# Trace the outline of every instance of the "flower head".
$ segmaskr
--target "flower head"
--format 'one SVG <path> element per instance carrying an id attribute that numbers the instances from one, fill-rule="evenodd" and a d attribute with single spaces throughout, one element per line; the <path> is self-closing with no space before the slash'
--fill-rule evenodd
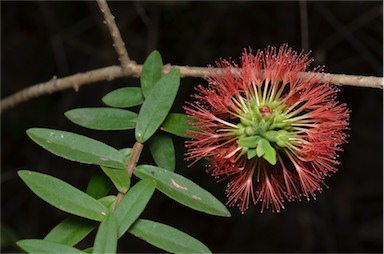
<path id="1" fill-rule="evenodd" d="M 268 208 L 279 213 L 284 206 L 283 202 L 288 201 L 315 198 L 317 192 L 321 192 L 324 185 L 324 178 L 337 171 L 337 153 L 342 150 L 339 146 L 346 142 L 347 134 L 343 133 L 348 127 L 350 110 L 335 100 L 337 90 L 333 85 L 326 83 L 316 74 L 323 69 L 317 68 L 311 73 L 303 74 L 313 60 L 302 52 L 298 54 L 285 44 L 277 50 L 274 46 L 255 53 L 245 51 L 242 56 L 240 66 L 231 61 L 221 60 L 217 63 L 220 73 L 210 66 L 209 87 L 196 86 L 196 92 L 192 97 L 196 100 L 185 106 L 186 113 L 197 120 L 192 123 L 196 129 L 189 133 L 193 140 L 186 142 L 188 150 L 186 158 L 193 163 L 203 158 L 210 162 L 209 170 L 214 177 L 230 180 L 226 191 L 229 206 L 237 205 L 242 212 L 249 208 L 249 203 L 261 203 L 261 211 Z"/>

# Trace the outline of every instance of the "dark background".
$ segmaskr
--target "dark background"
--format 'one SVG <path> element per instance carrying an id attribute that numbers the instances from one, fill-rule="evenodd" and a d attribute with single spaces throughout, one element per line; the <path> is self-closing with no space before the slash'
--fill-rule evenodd
<path id="1" fill-rule="evenodd" d="M 130 57 L 140 64 L 154 48 L 162 53 L 164 63 L 195 66 L 205 66 L 222 57 L 238 60 L 244 48 L 251 46 L 254 50 L 271 45 L 278 46 L 286 42 L 296 50 L 312 50 L 316 65 L 325 65 L 325 72 L 379 76 L 383 76 L 383 30 L 382 1 L 308 2 L 304 14 L 308 15 L 308 42 L 302 42 L 306 33 L 301 31 L 300 2 L 111 2 L 110 7 L 125 41 Z M 352 109 L 349 144 L 345 145 L 339 172 L 326 180 L 328 187 L 315 201 L 288 203 L 280 215 L 267 210 L 260 215 L 260 205 L 253 206 L 243 215 L 235 208 L 230 208 L 233 218 L 220 218 L 193 211 L 176 203 L 157 192 L 142 217 L 172 225 L 202 241 L 214 252 L 383 252 L 383 95 L 381 89 L 342 86 L 339 99 Z M 111 90 L 128 85 L 139 85 L 139 79 L 124 78 L 81 87 L 79 91 L 67 90 L 27 101 L 3 113 L 1 117 L 1 204 L 2 252 L 20 251 L 14 243 L 17 238 L 42 238 L 67 215 L 37 198 L 15 173 L 20 169 L 36 170 L 61 178 L 84 190 L 91 175 L 98 171 L 97 167 L 67 161 L 44 150 L 27 138 L 25 131 L 32 127 L 54 128 L 76 132 L 101 140 L 117 148 L 132 146 L 134 131 L 105 132 L 88 130 L 76 126 L 64 117 L 63 113 L 72 108 L 88 106 L 102 106 L 101 97 Z M 1 1 L 1 97 L 3 98 L 31 85 L 51 79 L 55 75 L 61 77 L 119 63 L 96 2 L 21 2 Z M 183 140 L 175 138 L 178 153 L 177 172 L 191 179 L 217 196 L 223 202 L 227 202 L 224 194 L 225 182 L 217 184 L 204 170 L 201 164 L 188 169 L 183 159 Z M 159 250 L 129 234 L 119 240 L 119 252 L 155 252 Z M 182 112 L 181 106 L 197 83 L 206 83 L 202 79 L 184 78 L 173 111 Z M 92 236 L 78 246 L 84 248 L 92 245 Z M 141 161 L 150 162 L 147 147 Z"/>

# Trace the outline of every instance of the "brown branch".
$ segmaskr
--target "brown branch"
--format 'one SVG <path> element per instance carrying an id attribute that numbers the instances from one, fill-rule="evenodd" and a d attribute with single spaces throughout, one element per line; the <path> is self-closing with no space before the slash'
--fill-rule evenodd
<path id="1" fill-rule="evenodd" d="M 3 111 L 29 99 L 43 95 L 48 94 L 69 88 L 73 88 L 76 90 L 78 90 L 80 86 L 104 80 L 111 80 L 118 77 L 121 77 L 125 74 L 120 66 L 112 66 L 104 68 L 94 70 L 84 73 L 80 73 L 62 78 L 58 80 L 55 76 L 49 81 L 37 84 L 24 89 L 2 100 L 0 104 L 0 112 L 4 112 Z"/>
<path id="2" fill-rule="evenodd" d="M 136 142 L 133 147 L 132 150 L 132 154 L 131 152 L 130 158 L 128 162 L 125 167 L 130 177 L 131 177 L 136 167 L 142 151 L 144 146 L 144 144 L 139 142 Z M 122 191 L 124 192 L 119 192 L 116 198 L 115 204 L 115 208 L 116 208 L 126 193 L 126 191 Z"/>
<path id="3" fill-rule="evenodd" d="M 331 83 L 336 85 L 343 86 L 352 86 L 370 88 L 376 88 L 383 89 L 384 81 L 382 77 L 367 76 L 357 75 L 337 74 L 325 73 L 318 73 L 314 75 L 320 75 L 322 81 Z M 309 73 L 301 73 L 298 75 L 311 75 L 310 71 Z"/>
<path id="4" fill-rule="evenodd" d="M 119 66 L 112 66 L 94 70 L 69 76 L 59 79 L 55 77 L 49 81 L 31 86 L 16 93 L 0 101 L 0 113 L 6 110 L 32 98 L 70 88 L 78 90 L 80 86 L 102 81 L 111 80 L 122 77 L 139 77 L 143 66 L 131 62 L 130 70 L 124 70 Z M 342 85 L 362 87 L 378 88 L 383 89 L 383 78 L 379 77 L 350 75 L 342 74 L 316 73 L 306 72 L 299 75 L 319 75 L 324 82 L 329 82 L 338 85 Z M 163 73 L 167 73 L 174 68 L 179 68 L 181 73 L 181 77 L 198 77 L 203 78 L 208 76 L 209 74 L 208 68 L 200 67 L 177 66 L 165 65 Z M 215 69 L 219 72 L 221 70 Z"/>
<path id="5" fill-rule="evenodd" d="M 20 91 L 0 101 L 0 113 L 20 103 L 41 95 L 48 94 L 69 88 L 73 88 L 77 91 L 80 86 L 97 82 L 108 80 L 112 80 L 121 77 L 140 76 L 142 65 L 137 64 L 129 58 L 124 42 L 121 37 L 119 30 L 115 22 L 114 17 L 111 13 L 106 0 L 97 0 L 100 9 L 104 16 L 105 22 L 108 28 L 114 43 L 113 45 L 119 57 L 121 66 L 111 66 L 69 76 L 59 79 L 55 76 L 49 81 L 34 85 Z M 314 74 L 319 75 L 324 82 L 328 82 L 339 85 L 346 85 L 364 87 L 383 88 L 383 78 L 379 77 L 371 77 L 340 74 L 318 73 Z M 165 65 L 163 71 L 165 74 L 174 68 L 179 68 L 182 77 L 207 77 L 209 74 L 208 68 L 199 67 L 177 66 Z M 300 73 L 300 75 L 315 75 L 309 72 L 307 73 Z M 216 71 L 221 72 L 217 68 Z"/>
<path id="6" fill-rule="evenodd" d="M 141 153 L 143 149 L 144 144 L 139 142 L 136 142 L 133 147 L 132 149 L 132 153 L 131 154 L 130 159 L 126 165 L 126 169 L 128 172 L 128 173 L 130 177 L 133 173 L 136 167 L 138 161 L 140 157 Z"/>
<path id="7" fill-rule="evenodd" d="M 135 63 L 129 59 L 128 53 L 125 47 L 125 44 L 122 38 L 119 30 L 115 22 L 115 18 L 112 14 L 110 10 L 106 1 L 107 0 L 97 0 L 100 10 L 103 14 L 104 18 L 104 22 L 107 26 L 109 30 L 111 36 L 114 42 L 113 46 L 118 54 L 120 63 L 124 70 L 129 70 L 132 66 Z"/>

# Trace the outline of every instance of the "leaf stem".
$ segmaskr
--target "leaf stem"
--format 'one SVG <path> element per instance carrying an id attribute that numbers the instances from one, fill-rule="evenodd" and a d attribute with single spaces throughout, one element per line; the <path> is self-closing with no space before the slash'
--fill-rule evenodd
<path id="1" fill-rule="evenodd" d="M 131 155 L 129 160 L 125 167 L 128 172 L 129 176 L 131 177 L 136 167 L 137 163 L 139 159 L 144 146 L 144 144 L 140 142 L 136 142 L 133 147 Z M 127 191 L 126 190 L 122 192 L 119 191 L 119 193 L 117 195 L 115 203 L 115 210 L 116 208 Z"/>
<path id="2" fill-rule="evenodd" d="M 126 190 L 124 194 L 124 192 L 119 192 L 116 197 L 114 209 L 116 209 L 119 204 L 121 200 L 124 196 L 126 194 Z"/>
<path id="3" fill-rule="evenodd" d="M 136 167 L 138 161 L 142 151 L 144 144 L 140 142 L 136 142 L 133 147 L 133 148 L 130 159 L 126 165 L 126 168 L 129 174 L 129 176 L 131 176 Z"/>

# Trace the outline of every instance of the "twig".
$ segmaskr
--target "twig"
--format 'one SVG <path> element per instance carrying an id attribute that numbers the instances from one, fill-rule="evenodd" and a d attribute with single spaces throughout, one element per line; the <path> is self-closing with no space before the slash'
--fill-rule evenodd
<path id="1" fill-rule="evenodd" d="M 139 159 L 144 146 L 144 144 L 139 142 L 136 142 L 133 147 L 132 150 L 132 152 L 129 160 L 125 167 L 130 177 L 133 173 L 137 165 L 137 163 Z M 115 208 L 118 206 L 121 200 L 124 196 L 126 193 L 126 191 L 122 191 L 124 192 L 119 192 L 116 198 L 115 204 Z"/>
<path id="2" fill-rule="evenodd" d="M 49 81 L 31 86 L 16 93 L 0 101 L 0 113 L 6 110 L 32 98 L 70 88 L 78 90 L 80 86 L 107 80 L 109 81 L 116 78 L 133 76 L 135 77 L 139 77 L 143 66 L 133 63 L 129 70 L 124 71 L 121 66 L 112 66 L 94 70 L 69 76 L 59 79 L 55 77 Z M 324 82 L 329 82 L 338 85 L 378 88 L 383 89 L 383 78 L 370 76 L 361 76 L 341 74 L 317 73 L 306 72 L 299 75 L 319 75 Z M 199 67 L 177 66 L 165 65 L 163 70 L 164 74 L 175 68 L 179 68 L 181 73 L 181 77 L 198 77 L 203 78 L 209 76 L 209 68 Z M 220 68 L 215 70 L 220 72 Z"/>
<path id="3" fill-rule="evenodd" d="M 105 22 L 109 30 L 114 43 L 113 45 L 119 57 L 121 66 L 111 66 L 69 76 L 59 79 L 55 76 L 49 81 L 31 86 L 16 93 L 0 101 L 0 113 L 20 103 L 28 100 L 32 98 L 62 90 L 69 88 L 73 88 L 77 91 L 80 86 L 106 80 L 109 81 L 121 77 L 140 76 L 142 65 L 137 64 L 129 58 L 124 42 L 121 37 L 119 30 L 115 22 L 114 17 L 111 13 L 106 0 L 97 0 L 100 9 L 104 16 Z M 339 74 L 319 73 L 314 74 L 320 76 L 322 81 L 340 85 L 346 85 L 364 87 L 383 88 L 383 78 L 379 77 L 373 77 Z M 166 65 L 163 69 L 164 74 L 175 68 L 179 68 L 182 77 L 206 77 L 210 74 L 208 68 L 199 67 L 177 66 Z M 299 73 L 303 76 L 308 75 L 313 75 L 314 73 Z M 220 73 L 220 69 L 215 69 Z"/>
<path id="4" fill-rule="evenodd" d="M 341 86 L 343 85 L 348 86 L 352 86 L 370 88 L 376 88 L 383 89 L 384 81 L 382 77 L 367 76 L 355 75 L 340 74 L 322 73 L 316 73 L 313 75 L 315 75 L 319 75 L 321 79 L 323 82 L 328 82 L 337 85 Z M 307 73 L 299 73 L 299 76 L 310 75 L 314 74 L 309 72 L 305 72 Z"/>
<path id="5" fill-rule="evenodd" d="M 128 53 L 125 47 L 125 44 L 122 38 L 119 30 L 115 22 L 115 17 L 112 15 L 107 3 L 106 0 L 97 0 L 100 10 L 103 14 L 105 20 L 104 21 L 108 28 L 112 38 L 114 42 L 113 46 L 118 54 L 120 63 L 124 70 L 129 70 L 132 66 L 135 63 L 129 59 Z"/>
<path id="6" fill-rule="evenodd" d="M 129 175 L 131 176 L 136 167 L 138 161 L 142 151 L 144 144 L 139 142 L 136 142 L 133 147 L 132 149 L 132 153 L 131 154 L 130 159 L 126 165 L 126 169 L 127 169 Z"/>

